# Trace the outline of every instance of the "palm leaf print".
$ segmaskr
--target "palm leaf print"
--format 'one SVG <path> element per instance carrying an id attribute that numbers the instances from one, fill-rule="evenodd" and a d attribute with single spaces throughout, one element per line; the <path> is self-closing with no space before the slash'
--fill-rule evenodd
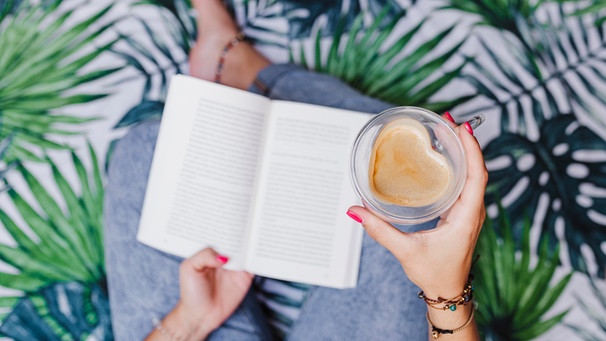
<path id="1" fill-rule="evenodd" d="M 547 240 L 543 237 L 538 248 L 538 262 L 531 267 L 532 252 L 530 238 L 530 220 L 525 220 L 521 234 L 521 245 L 517 248 L 512 234 L 509 219 L 502 207 L 499 205 L 499 221 L 502 237 L 498 237 L 491 219 L 486 220 L 477 244 L 476 253 L 480 256 L 475 270 L 476 277 L 475 296 L 478 304 L 477 321 L 479 328 L 486 340 L 531 340 L 539 336 L 560 322 L 569 311 L 557 312 L 554 317 L 546 318 L 545 316 L 559 298 L 571 279 L 571 273 L 552 284 L 558 261 L 558 245 L 554 252 L 550 252 Z M 520 249 L 521 253 L 520 257 L 516 257 L 516 249 Z"/>
<path id="2" fill-rule="evenodd" d="M 341 41 L 344 31 L 344 21 L 337 27 L 328 53 L 324 53 L 320 44 L 321 32 L 316 35 L 313 64 L 309 62 L 305 51 L 302 47 L 297 61 L 303 65 L 317 71 L 330 74 L 343 80 L 366 95 L 381 99 L 392 104 L 421 106 L 437 112 L 448 110 L 470 98 L 465 96 L 442 102 L 432 100 L 432 96 L 460 75 L 465 62 L 461 62 L 444 72 L 442 68 L 459 50 L 463 42 L 462 39 L 450 44 L 450 35 L 454 27 L 448 27 L 426 41 L 421 41 L 420 46 L 402 55 L 402 50 L 407 51 L 405 47 L 418 42 L 413 39 L 423 26 L 423 21 L 409 30 L 399 35 L 398 39 L 389 46 L 385 43 L 392 34 L 397 24 L 405 18 L 406 11 L 402 12 L 382 28 L 380 24 L 390 10 L 385 8 L 368 28 L 364 28 L 364 14 L 359 15 L 353 24 L 346 42 Z M 428 60 L 425 56 L 439 45 L 450 47 L 444 52 Z M 295 60 L 296 53 L 291 52 L 291 59 Z"/>
<path id="3" fill-rule="evenodd" d="M 109 7 L 104 8 L 73 24 L 77 9 L 62 9 L 55 0 L 50 7 L 45 7 L 46 1 L 34 6 L 23 1 L 14 12 L 7 10 L 0 12 L 0 25 L 3 29 L 0 35 L 0 115 L 2 122 L 0 129 L 0 138 L 5 138 L 12 134 L 13 141 L 7 153 L 7 159 L 43 161 L 39 149 L 63 149 L 67 147 L 53 140 L 49 135 L 69 135 L 76 134 L 75 128 L 96 118 L 91 116 L 83 117 L 62 113 L 63 107 L 90 102 L 106 96 L 106 93 L 87 93 L 76 90 L 81 86 L 112 74 L 117 69 L 106 69 L 82 72 L 83 68 L 88 65 L 113 45 L 114 41 L 110 41 L 92 51 L 84 49 L 101 36 L 112 24 L 104 19 Z M 17 6 L 15 2 L 4 2 L 5 9 Z M 86 30 L 92 25 L 100 25 L 99 29 L 94 31 Z"/>
<path id="4" fill-rule="evenodd" d="M 92 163 L 91 171 L 87 169 L 80 158 L 72 152 L 73 168 L 79 181 L 80 194 L 78 194 L 54 162 L 48 157 L 47 162 L 56 186 L 61 196 L 61 200 L 57 200 L 26 167 L 20 165 L 17 169 L 34 201 L 27 200 L 25 191 L 11 188 L 5 193 L 17 212 L 12 215 L 0 209 L 0 222 L 13 239 L 16 245 L 0 244 L 0 259 L 15 270 L 0 273 L 0 286 L 29 293 L 34 293 L 44 287 L 56 282 L 77 281 L 83 283 L 103 283 L 105 275 L 102 235 L 103 182 L 98 161 L 92 147 L 88 147 Z M 23 221 L 24 226 L 18 221 Z"/>

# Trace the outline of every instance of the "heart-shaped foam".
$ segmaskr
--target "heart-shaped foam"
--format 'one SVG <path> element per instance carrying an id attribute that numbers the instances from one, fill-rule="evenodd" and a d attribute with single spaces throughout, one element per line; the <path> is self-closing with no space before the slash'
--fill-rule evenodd
<path id="1" fill-rule="evenodd" d="M 385 125 L 378 135 L 373 146 L 369 172 L 371 189 L 380 200 L 397 205 L 416 207 L 429 205 L 438 201 L 446 192 L 453 178 L 453 172 L 448 162 L 444 156 L 433 149 L 428 131 L 420 122 L 409 118 L 395 120 Z"/>

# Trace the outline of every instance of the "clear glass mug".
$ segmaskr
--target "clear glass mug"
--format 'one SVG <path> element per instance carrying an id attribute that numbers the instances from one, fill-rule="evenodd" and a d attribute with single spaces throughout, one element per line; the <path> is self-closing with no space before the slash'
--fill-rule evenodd
<path id="1" fill-rule="evenodd" d="M 353 145 L 350 162 L 350 173 L 355 190 L 360 197 L 364 206 L 378 216 L 391 223 L 398 224 L 417 224 L 435 219 L 444 213 L 452 206 L 459 196 L 464 185 L 467 173 L 467 166 L 465 152 L 461 143 L 456 133 L 446 120 L 435 113 L 425 109 L 417 107 L 406 106 L 392 108 L 382 112 L 370 120 L 360 131 Z M 431 151 L 442 155 L 450 169 L 450 181 L 442 191 L 440 196 L 431 202 L 418 206 L 408 206 L 387 201 L 377 191 L 372 188 L 371 178 L 373 175 L 371 167 L 373 156 L 373 149 L 382 130 L 394 121 L 403 122 L 399 119 L 411 119 L 420 123 L 427 133 Z M 403 177 L 401 181 L 407 181 Z M 418 171 L 423 172 L 423 168 Z"/>

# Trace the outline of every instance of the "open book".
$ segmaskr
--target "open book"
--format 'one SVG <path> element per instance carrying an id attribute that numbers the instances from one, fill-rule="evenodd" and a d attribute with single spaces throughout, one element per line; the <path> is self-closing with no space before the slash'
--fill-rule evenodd
<path id="1" fill-rule="evenodd" d="M 172 78 L 154 155 L 137 238 L 140 242 L 171 254 L 187 257 L 209 245 L 230 258 L 227 269 L 243 269 L 262 276 L 338 288 L 356 287 L 363 229 L 345 214 L 348 206 L 358 201 L 351 185 L 348 173 L 350 149 L 357 133 L 369 118 L 368 114 L 294 102 L 271 100 L 260 95 L 181 75 Z"/>

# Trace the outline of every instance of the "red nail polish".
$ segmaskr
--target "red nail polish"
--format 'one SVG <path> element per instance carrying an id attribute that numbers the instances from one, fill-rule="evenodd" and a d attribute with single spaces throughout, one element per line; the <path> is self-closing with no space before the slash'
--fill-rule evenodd
<path id="1" fill-rule="evenodd" d="M 223 264 L 227 263 L 229 259 L 228 257 L 221 255 L 217 255 L 216 259 Z"/>
<path id="2" fill-rule="evenodd" d="M 466 122 L 463 124 L 466 130 L 472 135 L 474 134 L 473 131 L 473 130 L 470 123 L 468 122 Z"/>
<path id="3" fill-rule="evenodd" d="M 454 119 L 449 112 L 445 112 L 443 116 L 445 117 L 443 118 L 445 118 L 453 123 L 455 123 L 455 120 Z"/>
<path id="4" fill-rule="evenodd" d="M 361 217 L 354 212 L 350 210 L 348 210 L 347 213 L 347 215 L 355 221 L 359 223 L 362 223 L 363 221 Z"/>

